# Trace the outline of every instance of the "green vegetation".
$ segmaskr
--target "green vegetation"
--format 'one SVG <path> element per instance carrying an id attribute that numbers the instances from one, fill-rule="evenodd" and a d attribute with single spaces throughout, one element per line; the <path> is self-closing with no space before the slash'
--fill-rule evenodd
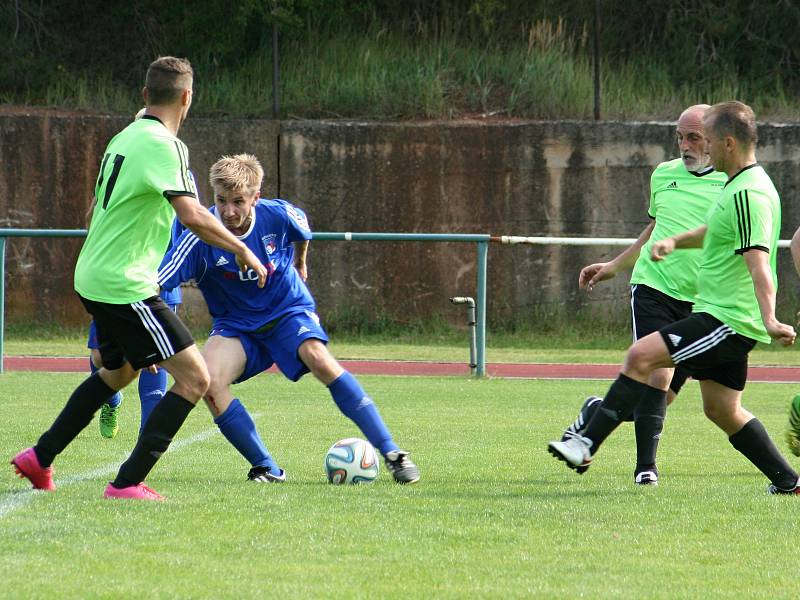
<path id="1" fill-rule="evenodd" d="M 765 495 L 766 481 L 702 415 L 697 385 L 692 382 L 670 410 L 660 451 L 661 485 L 640 489 L 632 485 L 633 429 L 627 424 L 605 444 L 588 474 L 578 476 L 547 455 L 545 446 L 573 416 L 582 396 L 595 391 L 592 383 L 436 378 L 363 377 L 364 386 L 373 394 L 398 440 L 412 451 L 424 478 L 410 488 L 393 485 L 384 469 L 371 487 L 332 487 L 325 482 L 321 460 L 331 442 L 357 432 L 338 412 L 321 386 L 309 380 L 294 385 L 277 376 L 262 376 L 240 386 L 241 396 L 289 477 L 285 485 L 261 485 L 245 482 L 246 464 L 220 436 L 204 408 L 197 409 L 147 481 L 169 499 L 160 505 L 102 500 L 102 489 L 134 443 L 139 414 L 134 396 L 125 396 L 120 434 L 113 440 L 101 439 L 94 422 L 56 462 L 56 493 L 31 493 L 6 465 L 0 497 L 0 575 L 5 582 L 0 597 L 100 598 L 129 596 L 132 589 L 148 597 L 245 598 L 257 595 L 303 598 L 542 598 L 593 597 L 636 598 L 789 598 L 795 595 L 795 544 L 796 498 Z M 0 377 L 0 443 L 6 458 L 36 438 L 80 379 L 76 374 L 14 374 Z M 784 425 L 790 389 L 785 385 L 749 385 L 747 404 L 776 438 Z"/>
<path id="2" fill-rule="evenodd" d="M 593 112 L 592 43 L 593 3 L 550 0 L 458 0 L 390 2 L 383 0 L 343 3 L 320 0 L 248 0 L 236 3 L 208 0 L 178 5 L 141 1 L 89 4 L 72 0 L 55 3 L 22 0 L 0 4 L 0 28 L 7 42 L 0 49 L 0 102 L 132 114 L 140 105 L 139 91 L 146 65 L 158 54 L 189 56 L 197 71 L 195 115 L 272 116 L 272 27 L 280 31 L 281 117 L 296 118 L 443 119 L 477 116 L 538 119 L 590 118 Z M 800 9 L 791 3 L 703 2 L 687 5 L 647 0 L 638 2 L 600 2 L 602 115 L 606 119 L 671 118 L 689 103 L 739 98 L 752 104 L 760 118 L 785 119 L 797 114 L 800 50 L 794 41 Z"/>

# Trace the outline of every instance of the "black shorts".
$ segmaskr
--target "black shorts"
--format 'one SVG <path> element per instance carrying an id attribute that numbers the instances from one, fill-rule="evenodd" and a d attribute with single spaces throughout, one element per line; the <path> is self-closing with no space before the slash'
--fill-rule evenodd
<path id="1" fill-rule="evenodd" d="M 153 296 L 144 300 L 130 304 L 111 304 L 89 300 L 78 295 L 87 310 L 92 315 L 96 327 L 98 347 L 105 368 L 113 370 L 122 367 L 126 361 L 135 369 L 140 369 L 165 360 L 194 343 L 191 333 L 166 303 L 158 296 Z"/>
<path id="2" fill-rule="evenodd" d="M 632 284 L 631 289 L 631 305 L 633 338 L 634 342 L 643 337 L 659 330 L 666 326 L 691 316 L 693 303 L 676 299 L 658 290 L 643 284 Z M 675 369 L 669 387 L 677 394 L 691 373 L 678 364 Z"/>
<path id="3" fill-rule="evenodd" d="M 666 344 L 673 361 L 688 370 L 693 378 L 699 380 L 712 380 L 729 388 L 740 391 L 744 389 L 747 377 L 748 355 L 757 342 L 752 339 L 741 335 L 708 313 L 693 313 L 690 317 L 664 327 L 659 331 Z"/>

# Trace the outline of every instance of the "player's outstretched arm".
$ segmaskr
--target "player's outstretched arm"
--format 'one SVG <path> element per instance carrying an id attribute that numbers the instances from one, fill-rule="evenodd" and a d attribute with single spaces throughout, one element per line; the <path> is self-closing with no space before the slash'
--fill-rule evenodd
<path id="1" fill-rule="evenodd" d="M 604 263 L 595 263 L 587 266 L 582 269 L 579 276 L 579 288 L 591 292 L 595 285 L 600 282 L 615 277 L 618 272 L 624 270 L 632 268 L 639 256 L 643 245 L 649 240 L 655 225 L 655 220 L 651 220 L 647 227 L 642 231 L 635 242 L 612 260 Z"/>
<path id="2" fill-rule="evenodd" d="M 793 236 L 790 243 L 790 250 L 795 268 L 799 276 L 800 274 L 800 227 L 798 227 Z"/>
<path id="3" fill-rule="evenodd" d="M 264 287 L 267 276 L 266 268 L 247 246 L 226 229 L 197 199 L 189 196 L 176 196 L 170 200 L 179 220 L 200 239 L 208 244 L 231 252 L 236 255 L 236 261 L 242 271 L 250 269 L 258 276 L 258 287 Z"/>
<path id="4" fill-rule="evenodd" d="M 305 282 L 308 276 L 307 265 L 306 261 L 309 244 L 309 240 L 299 241 L 293 242 L 294 252 L 294 266 L 303 281 Z"/>
<path id="5" fill-rule="evenodd" d="M 744 258 L 751 276 L 763 323 L 770 337 L 784 346 L 792 345 L 795 341 L 796 333 L 792 326 L 779 322 L 775 315 L 775 307 L 776 291 L 769 262 L 769 254 L 763 250 L 751 249 L 744 252 Z"/>
<path id="6" fill-rule="evenodd" d="M 673 251 L 677 249 L 698 248 L 702 248 L 707 226 L 703 224 L 701 227 L 672 236 L 655 242 L 651 245 L 650 254 L 651 260 L 658 261 L 662 260 Z"/>
<path id="7" fill-rule="evenodd" d="M 93 196 L 86 211 L 85 216 L 85 224 L 87 231 L 92 223 L 91 222 L 95 206 L 97 201 L 95 196 Z"/>

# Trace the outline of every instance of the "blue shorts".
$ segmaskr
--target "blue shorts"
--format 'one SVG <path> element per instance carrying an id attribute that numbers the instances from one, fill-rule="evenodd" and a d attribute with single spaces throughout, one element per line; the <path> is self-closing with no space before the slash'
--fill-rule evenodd
<path id="1" fill-rule="evenodd" d="M 94 320 L 92 320 L 89 326 L 87 346 L 88 349 L 99 349 L 99 343 L 97 339 L 97 335 L 96 326 Z M 177 312 L 177 308 L 180 303 L 173 304 L 167 303 L 169 307 L 173 312 Z"/>
<path id="2" fill-rule="evenodd" d="M 240 383 L 264 371 L 275 363 L 288 379 L 296 382 L 310 370 L 298 357 L 298 348 L 307 339 L 317 339 L 327 344 L 329 339 L 315 312 L 307 311 L 291 313 L 281 318 L 268 331 L 256 332 L 248 332 L 226 327 L 212 330 L 210 336 L 219 335 L 230 338 L 239 338 L 246 356 L 246 363 L 244 371 L 233 383 Z"/>

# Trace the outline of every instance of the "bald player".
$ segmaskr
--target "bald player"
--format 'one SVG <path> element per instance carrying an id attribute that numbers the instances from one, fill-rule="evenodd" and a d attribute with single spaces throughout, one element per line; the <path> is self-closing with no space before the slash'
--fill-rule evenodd
<path id="1" fill-rule="evenodd" d="M 676 137 L 680 158 L 659 164 L 651 174 L 649 213 L 650 222 L 633 244 L 610 261 L 586 266 L 580 272 L 579 287 L 590 293 L 599 282 L 614 278 L 620 271 L 634 268 L 630 279 L 633 340 L 637 340 L 691 314 L 701 253 L 699 248 L 676 254 L 671 261 L 650 261 L 650 248 L 653 242 L 704 225 L 710 206 L 718 198 L 727 178 L 726 174 L 714 170 L 710 163 L 703 126 L 703 115 L 709 106 L 700 103 L 684 110 L 677 121 Z M 648 385 L 667 392 L 666 398 L 654 403 L 640 404 L 626 420 L 634 420 L 637 445 L 637 462 L 634 474 L 634 483 L 642 485 L 657 485 L 656 454 L 667 405 L 672 402 L 687 378 L 687 372 L 679 366 L 675 368 L 658 368 L 650 374 Z M 581 433 L 603 399 L 592 395 L 585 402 L 576 420 L 565 432 L 563 440 Z"/>

